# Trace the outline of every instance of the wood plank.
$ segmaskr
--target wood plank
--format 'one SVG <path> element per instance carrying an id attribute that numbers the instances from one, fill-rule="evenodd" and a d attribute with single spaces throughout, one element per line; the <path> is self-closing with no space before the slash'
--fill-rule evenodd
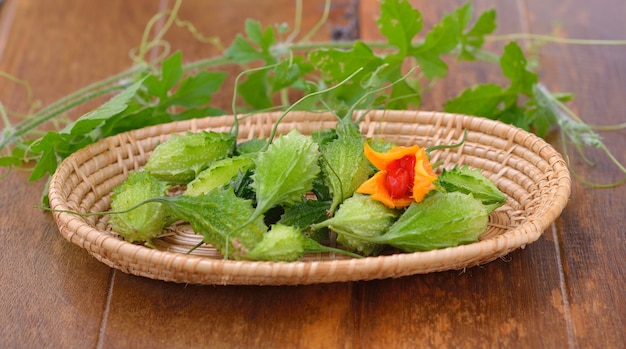
<path id="1" fill-rule="evenodd" d="M 562 309 L 559 280 L 554 276 L 555 260 L 549 257 L 553 252 L 553 244 L 544 238 L 525 249 L 513 252 L 503 260 L 498 260 L 480 267 L 468 268 L 465 272 L 453 271 L 409 277 L 396 280 L 382 280 L 360 285 L 362 310 L 359 317 L 360 341 L 378 347 L 411 348 L 418 347 L 441 348 L 492 348 L 496 347 L 517 348 L 540 347 L 558 347 L 567 342 L 566 322 L 561 313 Z M 550 335 L 537 336 L 546 326 L 550 326 Z M 399 332 L 411 335 L 400 336 Z"/>
<path id="2" fill-rule="evenodd" d="M 569 315 L 572 319 L 571 331 L 574 337 L 572 344 L 582 348 L 587 347 L 620 348 L 626 343 L 626 301 L 626 287 L 624 251 L 624 221 L 626 185 L 611 189 L 593 188 L 575 180 L 572 185 L 571 203 L 559 221 L 557 235 L 562 260 Z M 582 118 L 591 124 L 612 125 L 626 122 L 623 110 L 623 87 L 626 83 L 626 48 L 622 46 L 588 46 L 549 44 L 541 50 L 541 73 L 549 88 L 575 93 L 573 109 Z M 529 15 L 529 25 L 533 33 L 555 33 L 560 36 L 570 38 L 623 40 L 626 26 L 622 19 L 626 11 L 626 4 L 621 1 L 602 0 L 597 2 L 573 1 L 562 2 L 557 6 L 548 6 L 544 1 L 528 0 L 527 5 Z M 587 156 L 595 162 L 595 166 L 589 166 L 570 148 L 573 170 L 588 180 L 605 183 L 617 181 L 625 176 L 600 151 L 587 151 Z M 606 145 L 622 163 L 626 163 L 626 129 L 615 132 L 600 132 Z"/>
<path id="3" fill-rule="evenodd" d="M 545 347 L 558 347 L 568 342 L 567 320 L 563 315 L 563 307 L 556 250 L 550 234 L 545 234 L 540 240 L 523 249 L 510 254 L 503 260 L 498 260 L 483 266 L 467 269 L 464 273 L 453 271 L 359 284 L 362 308 L 359 318 L 360 341 L 378 347 L 398 347 L 407 348 L 421 346 L 436 348 L 454 347 L 461 348 L 505 347 L 510 348 Z M 502 82 L 499 67 L 493 65 L 469 63 L 457 64 L 451 61 L 448 75 L 424 98 L 423 109 L 442 110 L 443 102 L 475 83 Z M 520 32 L 523 28 L 517 12 L 511 10 L 510 4 L 483 1 L 474 3 L 476 14 L 495 6 L 498 16 L 498 33 Z M 443 6 L 426 1 L 412 1 L 415 7 L 421 11 L 425 19 L 424 30 L 428 30 L 442 15 L 455 9 L 464 2 L 446 2 Z M 379 40 L 381 35 L 373 33 L 364 40 Z M 536 336 L 546 328 L 550 328 L 550 336 Z M 364 1 L 361 5 L 378 6 L 376 1 Z M 372 20 L 375 11 L 362 8 Z M 362 25 L 366 27 L 375 25 L 363 19 Z M 502 43 L 493 43 L 494 49 L 498 50 Z M 410 333 L 410 336 L 398 336 L 397 333 Z"/>
<path id="4" fill-rule="evenodd" d="M 0 346 L 5 348 L 28 347 L 87 347 L 95 345 L 105 303 L 110 269 L 97 261 L 80 248 L 69 243 L 61 237 L 50 215 L 32 207 L 38 203 L 43 183 L 25 185 L 28 176 L 16 171 L 3 179 L 0 200 L 2 204 L 2 224 L 0 230 L 3 242 L 0 248 L 0 262 L 3 267 L 0 277 Z M 5 188 L 21 188 L 11 191 Z"/>
<path id="5" fill-rule="evenodd" d="M 107 295 L 111 269 L 94 259 L 84 250 L 68 242 L 61 237 L 51 215 L 33 207 L 39 204 L 44 182 L 28 183 L 28 173 L 16 169 L 1 181 L 0 201 L 2 210 L 0 233 L 4 241 L 0 246 L 0 260 L 3 270 L 0 274 L 0 347 L 7 348 L 32 347 L 96 347 Z M 149 1 L 134 1 L 130 3 L 122 0 L 103 2 L 95 6 L 91 2 L 77 1 L 53 2 L 7 0 L 0 11 L 2 23 L 0 37 L 4 38 L 0 63 L 0 69 L 30 83 L 34 99 L 48 103 L 89 83 L 129 67 L 127 52 L 138 39 L 146 15 L 155 10 L 145 10 L 156 3 Z M 7 109 L 25 114 L 30 107 L 26 99 L 25 88 L 0 77 L 0 99 Z M 128 33 L 138 33 L 136 38 Z"/>
<path id="6" fill-rule="evenodd" d="M 102 346 L 108 348 L 128 347 L 137 348 L 179 348 L 200 347 L 223 348 L 243 347 L 248 348 L 273 348 L 292 347 L 327 348 L 350 347 L 353 327 L 351 298 L 353 289 L 350 284 L 339 283 L 322 285 L 283 287 L 259 286 L 198 286 L 167 283 L 116 273 L 108 317 L 103 329 Z"/>
<path id="7" fill-rule="evenodd" d="M 346 346 L 350 341 L 353 328 L 351 313 L 352 285 L 348 283 L 305 287 L 201 287 L 172 284 L 138 278 L 115 272 L 111 296 L 106 321 L 103 325 L 101 343 L 103 347 L 149 347 L 186 348 L 190 346 L 207 345 L 214 347 L 289 347 L 300 346 L 326 348 Z M 291 23 L 294 16 L 293 0 L 284 0 L 270 4 L 256 3 L 252 7 L 249 1 L 223 3 L 196 1 L 185 1 L 180 13 L 181 17 L 193 23 L 199 32 L 208 35 L 218 34 L 224 45 L 228 46 L 236 34 L 243 32 L 245 18 L 259 19 L 263 25 L 285 22 Z M 181 28 L 173 28 L 165 38 L 183 50 L 185 59 L 191 61 L 216 55 L 219 51 L 190 39 L 189 33 Z M 314 25 L 321 16 L 323 9 L 322 2 L 307 2 L 304 9 L 303 32 Z M 329 23 L 342 23 L 342 2 L 335 2 Z M 326 24 L 314 39 L 328 41 L 331 37 L 333 24 Z M 229 97 L 223 100 L 216 99 L 216 105 L 226 109 L 231 105 Z M 215 20 L 206 21 L 205 13 L 221 13 Z M 163 324 L 156 327 L 152 324 Z"/>

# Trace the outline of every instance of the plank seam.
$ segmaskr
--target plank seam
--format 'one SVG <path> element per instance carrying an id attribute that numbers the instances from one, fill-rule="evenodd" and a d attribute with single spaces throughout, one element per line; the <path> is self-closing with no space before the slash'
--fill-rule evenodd
<path id="1" fill-rule="evenodd" d="M 558 231 L 554 222 L 551 227 L 556 255 L 559 278 L 560 291 L 563 305 L 563 314 L 566 325 L 566 328 L 569 348 L 578 348 L 574 333 L 573 320 L 571 314 L 571 309 L 566 279 L 563 264 L 562 254 L 564 254 L 564 251 L 561 245 L 561 242 L 558 235 Z"/>
<path id="2" fill-rule="evenodd" d="M 109 276 L 107 291 L 106 300 L 101 321 L 96 344 L 96 348 L 101 349 L 99 348 L 104 348 L 104 335 L 108 318 L 111 308 L 111 304 L 114 285 L 114 281 L 116 273 L 115 269 L 111 269 Z"/>

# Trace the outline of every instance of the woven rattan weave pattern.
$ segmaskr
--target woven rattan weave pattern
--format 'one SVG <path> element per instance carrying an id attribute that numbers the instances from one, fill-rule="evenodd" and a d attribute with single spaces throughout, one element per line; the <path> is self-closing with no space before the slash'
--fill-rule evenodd
<path id="1" fill-rule="evenodd" d="M 267 285 L 306 284 L 389 278 L 453 269 L 467 268 L 492 261 L 537 240 L 548 226 L 562 213 L 570 194 L 570 175 L 560 154 L 544 140 L 518 128 L 488 119 L 454 114 L 420 111 L 381 111 L 369 111 L 359 124 L 365 137 L 379 137 L 403 145 L 417 144 L 423 147 L 460 142 L 466 130 L 466 141 L 459 148 L 438 150 L 431 153 L 433 162 L 442 161 L 444 168 L 462 163 L 480 169 L 508 196 L 507 203 L 492 213 L 489 227 L 478 242 L 456 247 L 417 253 L 401 253 L 356 259 L 330 254 L 307 255 L 300 261 L 288 263 L 238 261 L 225 260 L 209 246 L 204 246 L 189 254 L 184 253 L 201 239 L 184 224 L 168 229 L 169 234 L 156 242 L 157 249 L 128 243 L 120 239 L 107 224 L 108 216 L 80 216 L 63 212 L 53 212 L 61 234 L 68 240 L 85 249 L 100 261 L 123 272 L 166 281 L 197 284 L 244 284 Z M 106 211 L 109 207 L 111 190 L 125 179 L 128 173 L 143 166 L 154 147 L 174 133 L 195 132 L 202 130 L 229 131 L 233 121 L 232 115 L 190 120 L 145 128 L 111 137 L 78 151 L 63 162 L 51 180 L 49 194 L 52 209 L 86 212 Z M 335 126 L 336 120 L 330 113 L 292 112 L 279 125 L 279 133 L 285 133 L 295 128 L 304 134 Z M 238 137 L 242 140 L 257 136 L 268 136 L 280 113 L 263 113 L 241 119 Z"/>

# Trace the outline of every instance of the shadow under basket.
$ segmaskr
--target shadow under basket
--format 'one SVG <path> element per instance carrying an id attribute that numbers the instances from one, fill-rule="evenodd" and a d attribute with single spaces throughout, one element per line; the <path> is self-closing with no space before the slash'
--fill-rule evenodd
<path id="1" fill-rule="evenodd" d="M 202 239 L 185 224 L 166 228 L 163 236 L 155 241 L 156 249 L 126 242 L 115 233 L 107 223 L 109 216 L 83 216 L 55 211 L 53 215 L 61 234 L 68 240 L 86 250 L 100 261 L 123 272 L 149 278 L 182 283 L 202 284 L 288 285 L 354 281 L 390 278 L 471 267 L 492 261 L 537 240 L 558 217 L 566 205 L 570 194 L 570 175 L 562 156 L 549 144 L 537 136 L 510 125 L 488 119 L 448 113 L 417 111 L 379 111 L 366 112 L 359 125 L 364 138 L 380 138 L 402 145 L 417 144 L 422 147 L 460 143 L 466 130 L 466 140 L 461 147 L 432 151 L 431 162 L 442 162 L 438 169 L 461 165 L 478 168 L 507 195 L 507 203 L 490 214 L 488 228 L 476 243 L 424 252 L 388 254 L 374 257 L 355 258 L 329 253 L 310 254 L 295 262 L 266 262 L 225 260 L 212 246 L 204 245 L 187 255 L 187 252 Z M 106 138 L 75 153 L 63 161 L 51 179 L 49 193 L 51 209 L 84 212 L 102 212 L 110 209 L 110 195 L 113 188 L 121 183 L 129 173 L 142 167 L 155 147 L 175 133 L 198 132 L 204 130 L 228 132 L 233 122 L 232 115 L 190 120 L 148 127 Z M 328 113 L 292 112 L 280 122 L 278 134 L 295 129 L 307 134 L 337 125 L 335 117 Z M 269 136 L 280 114 L 275 112 L 250 115 L 239 122 L 239 140 Z"/>

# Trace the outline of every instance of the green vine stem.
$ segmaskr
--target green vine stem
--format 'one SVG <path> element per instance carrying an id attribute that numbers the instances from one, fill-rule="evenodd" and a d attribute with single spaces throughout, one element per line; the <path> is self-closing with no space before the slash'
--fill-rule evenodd
<path id="1" fill-rule="evenodd" d="M 10 132 L 5 132 L 0 140 L 0 149 L 2 149 L 33 129 L 53 118 L 67 112 L 80 105 L 93 99 L 112 92 L 126 88 L 134 78 L 153 69 L 149 64 L 144 63 L 135 66 L 127 70 L 91 84 L 72 93 L 44 107 L 16 125 Z M 518 40 L 530 40 L 557 43 L 581 45 L 608 45 L 615 46 L 626 45 L 626 40 L 606 40 L 563 38 L 554 36 L 528 33 L 511 33 L 513 34 L 495 35 L 486 38 L 491 41 Z M 339 49 L 351 47 L 352 43 L 348 42 L 320 42 L 316 43 L 303 42 L 299 43 L 285 43 L 290 51 L 308 51 L 323 48 L 335 48 Z M 226 65 L 234 62 L 224 56 L 216 56 L 187 63 L 183 66 L 185 72 Z M 378 49 L 390 50 L 394 47 L 384 42 L 367 42 L 370 47 Z M 487 61 L 494 61 L 493 55 L 486 52 L 478 52 L 477 57 Z M 592 128 L 602 130 L 612 130 L 626 127 L 626 124 L 614 126 L 596 126 Z M 309 39 L 311 34 L 307 34 L 305 38 Z M 145 42 L 141 46 L 145 46 L 149 44 Z M 327 17 L 325 8 L 325 16 L 322 20 Z M 176 14 L 173 10 L 172 15 Z M 315 28 L 319 27 L 318 23 Z"/>
<path id="2" fill-rule="evenodd" d="M 529 40 L 533 41 L 544 42 L 558 43 L 572 45 L 610 46 L 621 46 L 626 45 L 626 40 L 610 40 L 588 39 L 567 38 L 551 35 L 527 33 L 510 33 L 512 34 L 494 35 L 487 37 L 488 40 L 493 41 Z"/>
<path id="3" fill-rule="evenodd" d="M 626 175 L 626 168 L 605 145 L 601 140 L 600 136 L 596 134 L 591 126 L 584 123 L 577 115 L 561 102 L 542 84 L 535 84 L 533 91 L 538 101 L 550 110 L 552 115 L 556 120 L 559 127 L 560 137 L 565 158 L 568 159 L 568 139 L 577 148 L 582 156 L 586 159 L 582 151 L 583 146 L 593 147 L 602 150 L 614 165 L 618 167 L 620 171 Z M 571 169 L 573 175 L 581 182 L 592 187 L 603 188 L 610 188 L 618 186 L 626 182 L 626 176 L 616 182 L 605 184 L 592 182 L 584 178 Z"/>

